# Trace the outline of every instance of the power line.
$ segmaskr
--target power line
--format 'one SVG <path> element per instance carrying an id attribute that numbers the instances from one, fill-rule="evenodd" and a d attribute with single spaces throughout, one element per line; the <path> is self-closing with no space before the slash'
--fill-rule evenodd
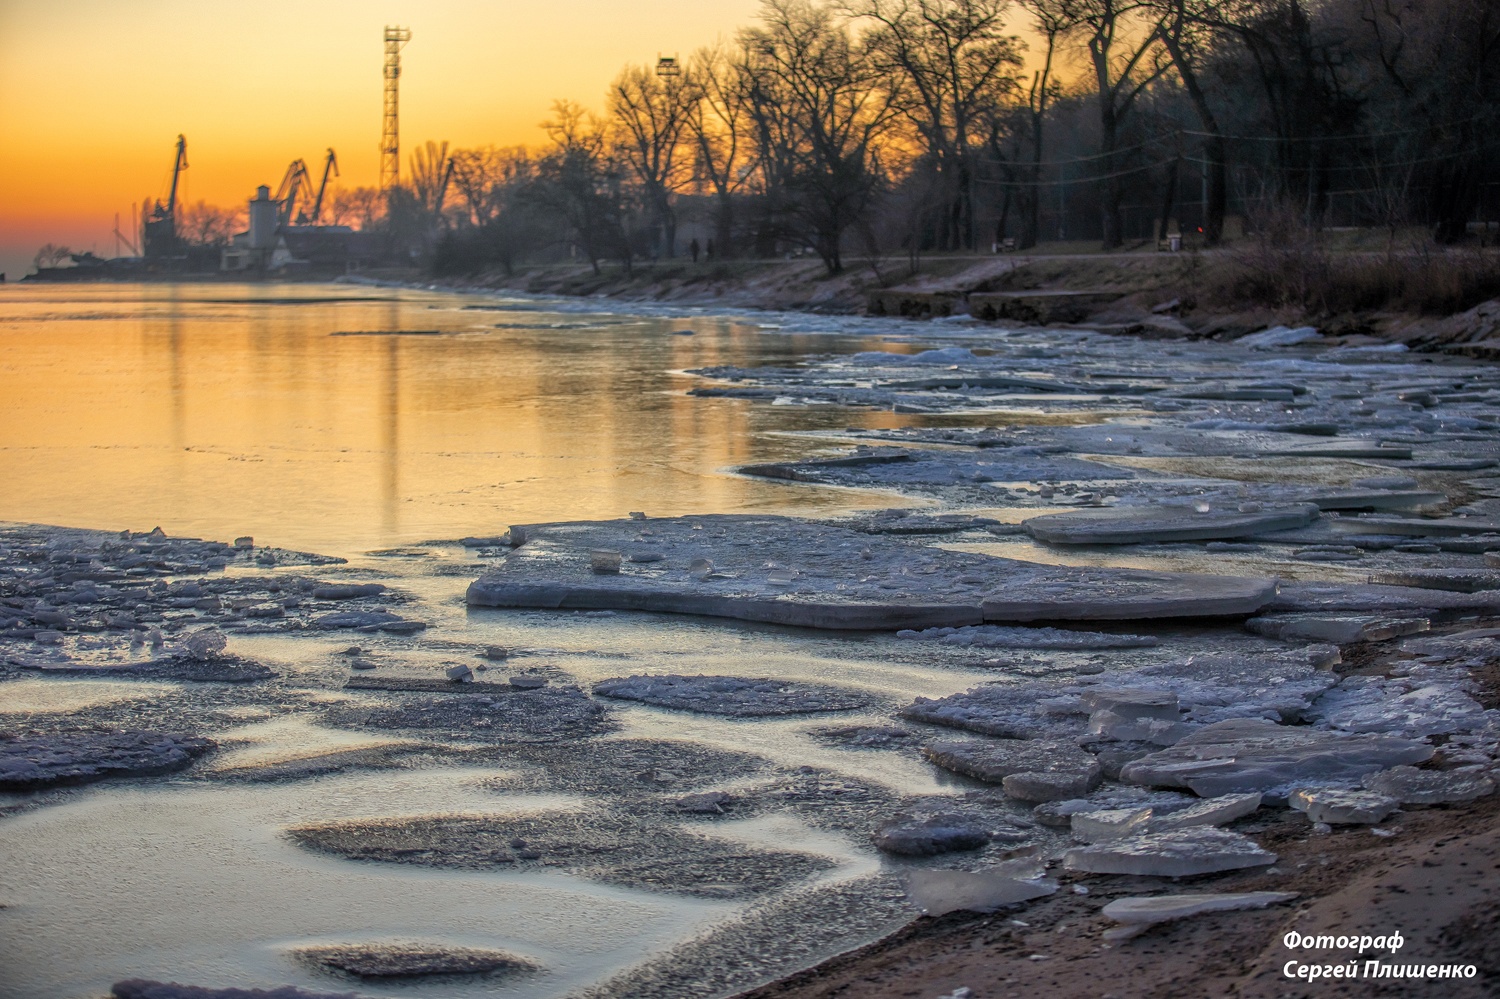
<path id="1" fill-rule="evenodd" d="M 1168 161 L 1157 161 L 1143 166 L 1110 173 L 1090 176 L 1046 181 L 994 180 L 987 178 L 977 178 L 978 182 L 1002 187 L 1011 186 L 1042 187 L 1089 183 L 1131 175 L 1155 169 Z"/>
<path id="2" fill-rule="evenodd" d="M 1465 119 L 1460 119 L 1448 122 L 1430 124 L 1422 127 L 1362 133 L 1354 133 L 1338 135 L 1298 136 L 1262 136 L 1221 134 L 1185 129 L 1177 130 L 1177 134 L 1208 138 L 1215 138 L 1240 141 L 1281 142 L 1334 142 L 1412 134 L 1429 132 L 1433 129 L 1469 124 L 1493 116 L 1488 112 L 1482 112 Z"/>

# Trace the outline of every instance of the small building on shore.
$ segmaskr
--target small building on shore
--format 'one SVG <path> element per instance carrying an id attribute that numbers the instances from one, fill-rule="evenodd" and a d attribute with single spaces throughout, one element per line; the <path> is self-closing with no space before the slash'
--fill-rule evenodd
<path id="1" fill-rule="evenodd" d="M 282 203 L 272 198 L 268 185 L 260 185 L 249 203 L 249 229 L 233 236 L 222 252 L 220 270 L 227 272 L 289 272 L 346 273 L 379 263 L 382 256 L 382 243 L 378 234 L 359 231 L 344 225 L 287 225 L 280 222 Z"/>

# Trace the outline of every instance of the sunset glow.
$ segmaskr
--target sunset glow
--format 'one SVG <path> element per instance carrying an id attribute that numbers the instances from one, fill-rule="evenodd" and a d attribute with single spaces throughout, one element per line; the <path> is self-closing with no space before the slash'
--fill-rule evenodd
<path id="1" fill-rule="evenodd" d="M 164 194 L 175 136 L 187 135 L 190 168 L 185 177 L 186 200 L 238 205 L 261 182 L 275 186 L 290 161 L 301 156 L 314 164 L 330 146 L 337 150 L 345 186 L 371 185 L 377 181 L 383 25 L 410 26 L 414 38 L 403 54 L 401 130 L 404 151 L 430 138 L 461 146 L 536 143 L 552 100 L 564 97 L 597 107 L 608 82 L 626 62 L 652 62 L 660 54 L 687 54 L 750 20 L 756 0 L 670 0 L 645 6 L 585 0 L 540 4 L 515 0 L 438 0 L 421 4 L 269 0 L 250 3 L 172 0 L 125 4 L 93 0 L 5 0 L 0 7 L 0 267 L 14 278 L 25 272 L 37 247 L 48 240 L 112 255 L 114 214 L 127 230 L 131 204 Z"/>

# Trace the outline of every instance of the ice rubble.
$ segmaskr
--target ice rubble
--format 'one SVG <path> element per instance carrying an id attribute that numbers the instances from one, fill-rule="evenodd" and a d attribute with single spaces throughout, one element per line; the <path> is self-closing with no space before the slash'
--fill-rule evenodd
<path id="1" fill-rule="evenodd" d="M 1119 662 L 1107 683 L 993 683 L 939 699 L 920 697 L 897 712 L 902 718 L 1006 738 L 1082 738 L 1092 714 L 1103 709 L 1093 734 L 1117 740 L 1177 739 L 1193 726 L 1244 717 L 1291 721 L 1302 720 L 1318 697 L 1339 681 L 1337 675 L 1322 667 L 1338 659 L 1335 647 L 1312 645 L 1298 648 L 1254 652 L 1214 651 L 1164 656 L 1146 666 L 1128 670 Z M 1129 698 L 1176 699 L 1177 713 L 1165 706 L 1144 713 L 1126 710 L 1126 692 Z M 1119 699 L 1114 708 L 1104 705 L 1112 690 Z M 1153 714 L 1158 725 L 1153 731 L 1145 716 Z"/>
<path id="2" fill-rule="evenodd" d="M 1313 706 L 1312 716 L 1320 726 L 1355 733 L 1377 733 L 1418 738 L 1476 732 L 1500 723 L 1500 711 L 1487 711 L 1466 692 L 1474 686 L 1465 668 L 1458 664 L 1439 665 L 1408 661 L 1389 677 L 1349 676 L 1323 694 Z"/>

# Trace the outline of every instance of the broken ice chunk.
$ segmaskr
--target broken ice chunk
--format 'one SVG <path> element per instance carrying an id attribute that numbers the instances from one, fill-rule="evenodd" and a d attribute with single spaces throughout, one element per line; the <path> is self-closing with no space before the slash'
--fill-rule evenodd
<path id="1" fill-rule="evenodd" d="M 886 852 L 910 856 L 930 856 L 955 851 L 976 849 L 990 843 L 990 831 L 982 821 L 975 816 L 949 811 L 898 815 L 884 822 L 872 832 L 871 838 L 877 848 Z"/>
<path id="2" fill-rule="evenodd" d="M 1002 788 L 1008 796 L 1024 802 L 1045 802 L 1070 799 L 1086 793 L 1098 784 L 1102 773 L 1096 764 L 1088 768 L 1057 771 L 1030 771 L 1010 774 L 1001 781 Z"/>
<path id="3" fill-rule="evenodd" d="M 1122 839 L 1145 832 L 1153 814 L 1151 808 L 1104 809 L 1077 813 L 1071 816 L 1071 830 L 1075 836 L 1088 842 L 1100 842 Z"/>
<path id="4" fill-rule="evenodd" d="M 1314 705 L 1314 716 L 1319 722 L 1343 731 L 1420 737 L 1478 731 L 1488 726 L 1490 714 L 1461 688 L 1462 680 L 1450 679 L 1435 672 L 1418 670 L 1413 676 L 1387 678 L 1351 676 L 1321 696 Z"/>
<path id="5" fill-rule="evenodd" d="M 205 628 L 187 635 L 180 644 L 183 654 L 195 660 L 206 661 L 223 652 L 227 645 L 227 640 L 221 631 L 216 628 Z"/>
<path id="6" fill-rule="evenodd" d="M 1098 784 L 1101 772 L 1095 760 L 1076 746 L 1066 743 L 1041 740 L 946 740 L 933 743 L 923 749 L 924 756 L 939 766 L 990 783 L 1001 783 L 1008 795 L 1031 801 L 1063 800 L 1080 796 Z"/>
<path id="7" fill-rule="evenodd" d="M 1430 620 L 1424 617 L 1397 617 L 1366 615 L 1320 615 L 1276 614 L 1246 620 L 1247 629 L 1257 634 L 1284 641 L 1301 640 L 1328 642 L 1339 645 L 1361 642 L 1379 642 L 1430 630 Z"/>
<path id="8" fill-rule="evenodd" d="M 1371 772 L 1396 765 L 1422 762 L 1430 758 L 1435 750 L 1424 742 L 1374 735 L 1346 735 L 1315 729 L 1285 726 L 1261 719 L 1231 719 L 1206 726 L 1171 747 L 1124 765 L 1121 780 L 1142 785 L 1187 788 L 1204 797 L 1261 790 L 1273 798 L 1313 781 L 1353 781 Z"/>
<path id="9" fill-rule="evenodd" d="M 1030 683 L 984 685 L 940 699 L 919 698 L 898 712 L 900 717 L 913 721 L 946 726 L 1009 739 L 1021 739 L 1043 737 L 1068 738 L 1081 732 L 1087 708 L 1079 699 L 1068 705 L 1059 703 L 1057 686 L 1053 684 Z"/>
<path id="10" fill-rule="evenodd" d="M 616 574 L 620 572 L 623 556 L 622 552 L 602 549 L 595 549 L 590 551 L 590 561 L 592 573 L 601 574 Z"/>
<path id="11" fill-rule="evenodd" d="M 1483 774 L 1471 771 L 1443 771 L 1423 770 L 1407 766 L 1400 766 L 1368 775 L 1363 780 L 1364 788 L 1395 799 L 1403 805 L 1418 804 L 1422 805 L 1468 801 L 1489 795 L 1495 791 L 1494 782 Z"/>
<path id="12" fill-rule="evenodd" d="M 1063 828 L 1070 827 L 1072 815 L 1105 810 L 1150 808 L 1157 817 L 1174 812 L 1197 803 L 1198 799 L 1178 792 L 1152 791 L 1136 787 L 1123 786 L 1101 789 L 1088 797 L 1040 804 L 1032 812 L 1030 817 L 1045 825 Z"/>
<path id="13" fill-rule="evenodd" d="M 1267 865 L 1275 862 L 1276 856 L 1245 836 L 1213 827 L 1194 827 L 1163 833 L 1149 834 L 1115 842 L 1101 843 L 1069 849 L 1064 856 L 1065 867 L 1093 873 L 1178 877 Z"/>
<path id="14" fill-rule="evenodd" d="M 1395 798 L 1369 791 L 1322 788 L 1304 788 L 1292 792 L 1288 800 L 1289 807 L 1306 813 L 1313 823 L 1375 825 L 1397 810 L 1399 803 Z"/>
<path id="15" fill-rule="evenodd" d="M 1191 731 L 1191 727 L 1181 723 L 1177 694 L 1167 690 L 1098 688 L 1084 692 L 1082 698 L 1093 710 L 1089 717 L 1089 732 L 1112 740 L 1149 742 L 1159 745 L 1171 745 Z"/>
<path id="16" fill-rule="evenodd" d="M 948 870 L 917 870 L 909 875 L 907 884 L 908 898 L 918 908 L 933 916 L 961 910 L 986 912 L 1055 893 L 1058 885 L 1045 881 L 1027 881 L 987 871 L 971 872 Z"/>
<path id="17" fill-rule="evenodd" d="M 1199 504 L 1204 509 L 1169 506 L 1125 506 L 1081 509 L 1029 518 L 1021 524 L 1033 538 L 1055 544 L 1142 544 L 1238 538 L 1303 527 L 1312 522 L 1320 513 L 1314 504 L 1299 504 L 1249 512 L 1231 511 L 1215 512 L 1206 504 Z"/>
<path id="18" fill-rule="evenodd" d="M 1103 907 L 1102 914 L 1124 925 L 1105 932 L 1105 939 L 1115 941 L 1128 939 L 1157 924 L 1206 913 L 1263 908 L 1297 898 L 1297 893 L 1260 891 L 1241 893 L 1202 893 L 1116 899 Z"/>
<path id="19" fill-rule="evenodd" d="M 1244 794 L 1231 794 L 1207 799 L 1171 813 L 1158 816 L 1154 814 L 1148 825 L 1151 832 L 1162 832 L 1197 826 L 1217 826 L 1254 813 L 1260 807 L 1263 796 L 1258 791 Z"/>

